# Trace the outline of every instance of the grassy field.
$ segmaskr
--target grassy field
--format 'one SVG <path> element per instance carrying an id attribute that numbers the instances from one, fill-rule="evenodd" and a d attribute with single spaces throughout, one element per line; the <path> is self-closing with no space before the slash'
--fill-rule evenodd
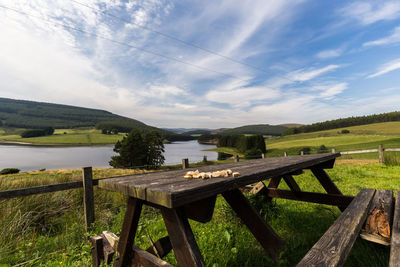
<path id="1" fill-rule="evenodd" d="M 0 130 L 0 142 L 19 142 L 32 144 L 37 145 L 92 145 L 111 144 L 115 144 L 117 141 L 122 139 L 125 134 L 121 133 L 116 135 L 109 135 L 101 134 L 101 131 L 93 128 L 79 128 L 75 129 L 56 129 L 54 134 L 50 136 L 37 137 L 29 138 L 23 138 L 18 134 L 22 129 L 6 129 Z"/>
<path id="2" fill-rule="evenodd" d="M 82 189 L 65 191 L 9 200 L 0 202 L 0 262 L 7 266 L 27 262 L 25 266 L 91 266 L 91 253 L 90 246 L 85 239 L 84 222 L 82 207 Z M 278 266 L 294 266 L 305 254 L 335 220 L 340 213 L 336 207 L 285 200 L 275 200 L 268 206 L 262 198 L 248 195 L 249 199 L 268 223 L 286 241 L 286 248 L 280 256 Z M 212 221 L 205 224 L 190 221 L 197 241 L 207 266 L 276 266 L 247 229 L 237 218 L 227 203 L 219 196 Z M 400 167 L 379 165 L 373 160 L 337 160 L 336 167 L 327 172 L 345 195 L 355 195 L 363 188 L 372 187 L 382 189 L 399 190 L 400 184 L 398 177 Z M 95 235 L 106 229 L 119 235 L 125 210 L 125 199 L 122 195 L 95 188 L 96 221 L 94 229 L 89 235 Z M 77 170 L 35 172 L 4 176 L 0 176 L 0 188 L 6 189 L 77 180 L 81 179 L 81 172 Z M 389 248 L 358 239 L 345 266 L 387 266 L 389 252 Z M 167 235 L 161 216 L 156 210 L 146 207 L 142 213 L 142 219 L 136 237 L 137 245 L 146 249 L 150 244 L 148 233 L 154 241 Z M 316 192 L 325 192 L 309 171 L 295 178 L 301 189 Z M 95 169 L 94 174 L 95 178 L 136 173 L 141 171 L 133 170 Z M 172 251 L 165 259 L 171 263 L 177 265 Z M 283 181 L 279 188 L 288 188 Z"/>
<path id="3" fill-rule="evenodd" d="M 309 133 L 305 133 L 280 137 L 275 137 L 266 139 L 267 152 L 265 156 L 270 157 L 282 156 L 285 152 L 289 155 L 298 155 L 301 150 L 305 147 L 309 147 L 312 153 L 318 153 L 321 145 L 323 145 L 330 151 L 333 147 L 338 152 L 372 149 L 377 149 L 380 143 L 387 148 L 400 148 L 400 122 L 387 122 L 385 123 L 379 123 L 360 126 L 356 126 L 331 130 Z M 378 157 L 377 153 L 368 153 L 366 154 L 357 154 L 343 156 L 346 158 L 373 159 Z M 209 150 L 223 152 L 233 154 L 239 154 L 235 149 L 222 147 L 221 148 L 211 149 Z M 351 132 L 345 135 L 340 132 L 345 128 Z"/>

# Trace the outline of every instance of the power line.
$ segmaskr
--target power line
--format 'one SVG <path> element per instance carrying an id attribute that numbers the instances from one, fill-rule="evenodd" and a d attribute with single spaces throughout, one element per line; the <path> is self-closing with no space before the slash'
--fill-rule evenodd
<path id="1" fill-rule="evenodd" d="M 26 16 L 36 18 L 52 24 L 59 25 L 69 29 L 90 35 L 124 46 L 132 48 L 157 56 L 170 60 L 185 64 L 190 66 L 201 70 L 215 73 L 221 75 L 233 78 L 239 81 L 245 82 L 247 83 L 251 81 L 250 79 L 246 80 L 242 79 L 237 76 L 230 74 L 217 71 L 184 61 L 173 57 L 168 56 L 155 52 L 139 47 L 123 42 L 112 39 L 105 36 L 90 32 L 74 27 L 52 20 L 47 19 L 40 16 L 33 15 L 7 6 L 0 5 L 1 8 L 7 9 Z M 275 88 L 270 88 L 273 89 Z"/>
<path id="2" fill-rule="evenodd" d="M 146 30 L 157 34 L 169 39 L 176 41 L 203 51 L 208 53 L 225 59 L 238 64 L 260 71 L 267 74 L 271 74 L 272 73 L 266 70 L 256 66 L 247 63 L 219 53 L 209 49 L 205 48 L 193 43 L 189 42 L 168 34 L 162 32 L 142 25 L 120 17 L 114 15 L 110 13 L 81 2 L 74 0 L 69 0 L 72 2 L 85 7 L 104 14 L 108 16 L 119 20 L 136 26 Z M 293 82 L 298 82 L 295 80 L 293 80 L 285 76 L 278 74 L 274 74 L 288 81 Z"/>

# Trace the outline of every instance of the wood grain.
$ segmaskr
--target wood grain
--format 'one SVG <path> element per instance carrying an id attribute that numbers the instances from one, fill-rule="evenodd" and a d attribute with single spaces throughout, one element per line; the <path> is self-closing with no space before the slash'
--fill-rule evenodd
<path id="1" fill-rule="evenodd" d="M 174 252 L 175 256 L 180 267 L 189 267 L 206 266 L 195 239 L 187 218 L 183 209 L 183 208 L 172 209 L 164 208 L 161 211 L 168 233 Z"/>
<path id="2" fill-rule="evenodd" d="M 222 195 L 242 221 L 248 228 L 263 247 L 266 252 L 270 255 L 272 259 L 276 262 L 278 261 L 279 254 L 284 248 L 284 242 L 273 230 L 260 216 L 244 195 L 240 191 L 239 189 L 233 189 L 233 190 L 225 192 Z"/>
<path id="3" fill-rule="evenodd" d="M 128 200 L 127 209 L 125 214 L 120 237 L 118 242 L 117 255 L 116 259 L 114 263 L 114 267 L 129 266 L 132 255 L 134 241 L 143 204 L 141 200 L 129 197 Z"/>
<path id="4" fill-rule="evenodd" d="M 311 249 L 300 262 L 297 266 L 302 266 L 306 267 L 315 266 L 343 266 L 344 263 L 355 241 L 367 216 L 373 197 L 375 193 L 375 189 L 363 189 L 354 199 L 351 203 Z"/>
<path id="5" fill-rule="evenodd" d="M 280 198 L 300 201 L 307 202 L 323 204 L 336 206 L 340 205 L 341 206 L 348 206 L 354 198 L 353 196 L 339 195 L 321 193 L 309 192 L 302 192 L 304 191 L 294 193 L 294 192 L 288 190 L 274 189 L 266 189 L 266 195 L 271 198 Z"/>
<path id="6" fill-rule="evenodd" d="M 389 225 L 392 225 L 393 206 L 393 191 L 391 190 L 377 190 L 372 201 L 371 206 L 368 213 L 370 214 L 375 207 L 379 209 L 381 205 L 380 206 L 380 201 L 384 201 L 384 207 L 387 214 L 386 219 L 389 223 Z M 385 245 L 389 245 L 390 243 L 390 239 L 385 238 L 362 231 L 360 234 L 360 237 L 366 240 L 377 243 Z"/>
<path id="7" fill-rule="evenodd" d="M 390 255 L 389 266 L 392 267 L 396 267 L 400 266 L 400 191 L 397 191 L 394 212 L 392 230 L 391 242 Z"/>
<path id="8" fill-rule="evenodd" d="M 332 153 L 323 154 L 296 156 L 281 158 L 270 158 L 208 166 L 201 167 L 199 171 L 210 172 L 225 169 L 229 169 L 240 172 L 239 178 L 216 178 L 203 180 L 201 179 L 185 179 L 183 177 L 188 170 L 195 170 L 192 168 L 182 170 L 127 176 L 119 178 L 99 180 L 99 187 L 105 189 L 118 192 L 156 204 L 170 208 L 174 208 L 230 190 L 273 177 L 280 176 L 288 174 L 333 160 L 340 155 L 339 153 L 333 154 Z"/>
<path id="9" fill-rule="evenodd" d="M 168 267 L 172 267 L 172 265 L 161 259 L 148 252 L 141 249 L 139 247 L 133 246 L 132 256 L 131 263 L 132 266 L 145 267 L 163 267 L 161 266 Z"/>

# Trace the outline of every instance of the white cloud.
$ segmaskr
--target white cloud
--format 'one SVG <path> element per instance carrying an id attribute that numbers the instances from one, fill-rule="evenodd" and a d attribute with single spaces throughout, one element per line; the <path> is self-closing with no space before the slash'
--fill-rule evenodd
<path id="1" fill-rule="evenodd" d="M 344 83 L 333 84 L 331 85 L 321 85 L 315 86 L 311 89 L 317 91 L 321 91 L 319 95 L 320 98 L 327 99 L 327 100 L 331 99 L 335 96 L 341 93 L 348 88 L 348 84 L 344 82 Z"/>
<path id="2" fill-rule="evenodd" d="M 327 66 L 322 68 L 316 69 L 303 69 L 292 72 L 288 75 L 289 79 L 293 81 L 298 81 L 302 82 L 310 80 L 322 74 L 336 69 L 340 67 L 339 65 L 329 65 Z"/>
<path id="3" fill-rule="evenodd" d="M 376 40 L 367 42 L 362 45 L 364 46 L 368 46 L 385 45 L 400 42 L 400 26 L 394 29 L 392 34 L 386 37 Z"/>
<path id="4" fill-rule="evenodd" d="M 372 78 L 380 76 L 395 70 L 400 69 L 400 58 L 393 60 L 382 65 L 377 72 L 366 77 L 368 78 Z"/>
<path id="5" fill-rule="evenodd" d="M 223 103 L 228 104 L 232 106 L 248 106 L 252 104 L 252 102 L 264 100 L 270 100 L 278 98 L 281 94 L 279 90 L 273 88 L 265 87 L 259 86 L 261 87 L 246 87 L 230 89 L 220 90 L 213 90 L 209 92 L 205 96 L 207 100 L 219 103 Z"/>
<path id="6" fill-rule="evenodd" d="M 380 21 L 388 20 L 392 20 L 396 19 L 400 17 L 400 1 L 372 1 L 370 2 L 354 2 L 348 5 L 344 8 L 339 11 L 343 16 L 352 18 L 358 20 L 362 24 L 366 25 L 374 23 Z"/>
<path id="7" fill-rule="evenodd" d="M 343 51 L 340 47 L 339 49 L 335 49 L 320 51 L 316 56 L 321 59 L 333 58 L 336 57 L 340 56 L 343 52 Z"/>

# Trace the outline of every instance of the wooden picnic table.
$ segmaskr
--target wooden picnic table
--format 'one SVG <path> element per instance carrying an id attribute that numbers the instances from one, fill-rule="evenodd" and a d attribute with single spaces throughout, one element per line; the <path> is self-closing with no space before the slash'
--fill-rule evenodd
<path id="1" fill-rule="evenodd" d="M 284 248 L 284 242 L 260 216 L 239 189 L 244 186 L 265 180 L 270 179 L 269 185 L 260 190 L 270 198 L 275 197 L 326 204 L 335 205 L 344 210 L 354 198 L 343 195 L 324 170 L 333 167 L 336 157 L 340 156 L 339 152 L 322 154 L 262 159 L 217 165 L 213 165 L 198 167 L 201 172 L 209 172 L 226 169 L 239 172 L 240 176 L 236 178 L 188 179 L 184 178 L 185 173 L 196 168 L 189 169 L 133 175 L 99 181 L 99 187 L 129 196 L 126 212 L 118 245 L 117 254 L 114 266 L 128 266 L 135 264 L 146 266 L 166 266 L 167 263 L 139 248 L 134 245 L 134 240 L 139 221 L 141 210 L 144 204 L 157 208 L 161 211 L 172 247 L 179 266 L 206 266 L 200 252 L 188 221 L 190 219 L 205 223 L 211 220 L 217 195 L 221 194 L 273 260 L 277 261 L 279 254 Z M 327 192 L 326 194 L 301 191 L 293 176 L 301 173 L 303 169 L 310 169 Z M 289 186 L 290 190 L 277 189 L 282 177 Z"/>

